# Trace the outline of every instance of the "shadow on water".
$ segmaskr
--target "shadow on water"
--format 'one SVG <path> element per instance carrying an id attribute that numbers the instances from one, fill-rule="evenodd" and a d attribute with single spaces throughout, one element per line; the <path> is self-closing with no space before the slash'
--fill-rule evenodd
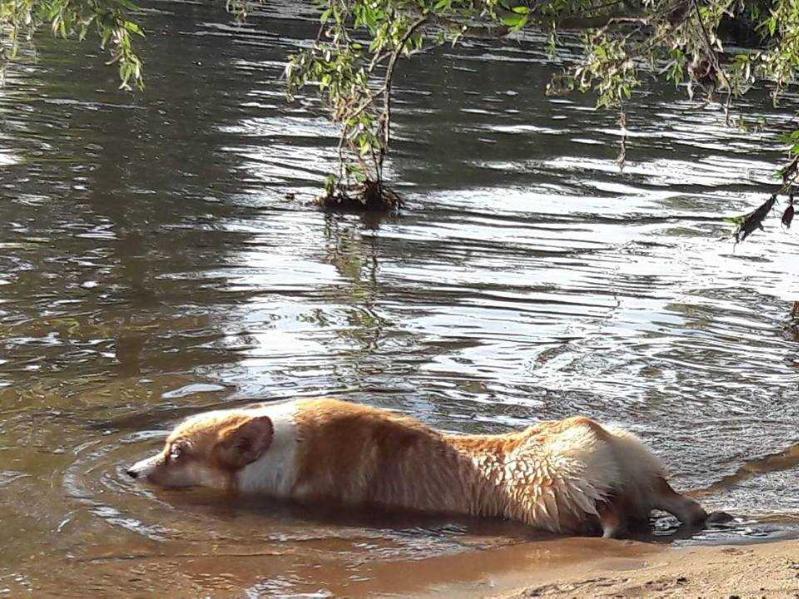
<path id="1" fill-rule="evenodd" d="M 720 216 L 750 211 L 770 189 L 778 129 L 795 114 L 795 97 L 773 110 L 755 94 L 743 107 L 772 126 L 750 134 L 724 127 L 722 111 L 689 103 L 675 90 L 653 87 L 630 104 L 627 168 L 617 171 L 617 116 L 592 110 L 590 98 L 545 98 L 540 92 L 550 70 L 537 41 L 468 41 L 404 63 L 397 88 L 396 151 L 387 167 L 409 202 L 403 213 L 383 218 L 315 211 L 307 205 L 333 164 L 337 136 L 312 97 L 288 105 L 279 77 L 287 54 L 315 31 L 313 11 L 301 4 L 269 2 L 244 24 L 231 23 L 221 9 L 184 2 L 151 2 L 146 17 L 147 91 L 132 96 L 117 90 L 116 75 L 91 46 L 39 39 L 40 61 L 14 69 L 0 95 L 0 515 L 5 541 L 0 548 L 0 588 L 11 591 L 201 595 L 336 593 L 416 592 L 453 574 L 470 581 L 506 564 L 540 567 L 603 553 L 637 559 L 655 542 L 706 543 L 782 538 L 798 528 L 796 340 L 785 318 L 798 289 L 796 233 L 768 223 L 769 231 L 735 247 L 720 238 L 728 231 Z M 665 459 L 681 489 L 700 489 L 706 506 L 743 516 L 733 525 L 680 539 L 669 520 L 660 518 L 646 545 L 542 538 L 509 524 L 380 515 L 321 514 L 286 505 L 241 503 L 202 494 L 159 494 L 123 481 L 121 467 L 157 447 L 176 420 L 203 409 L 327 393 L 413 414 L 433 426 L 460 432 L 499 432 L 581 412 L 635 431 Z"/>
<path id="2" fill-rule="evenodd" d="M 782 451 L 745 462 L 733 473 L 724 477 L 708 486 L 693 493 L 695 497 L 711 496 L 734 487 L 742 482 L 764 474 L 792 470 L 799 466 L 799 443 Z"/>

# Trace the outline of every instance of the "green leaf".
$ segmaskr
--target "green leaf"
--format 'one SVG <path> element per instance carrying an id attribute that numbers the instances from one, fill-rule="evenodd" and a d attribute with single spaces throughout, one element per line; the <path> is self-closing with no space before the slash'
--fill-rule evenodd
<path id="1" fill-rule="evenodd" d="M 125 29 L 130 32 L 140 36 L 144 36 L 144 33 L 138 24 L 134 22 L 130 21 L 125 21 L 124 24 Z"/>
<path id="2" fill-rule="evenodd" d="M 528 19 L 527 15 L 514 14 L 510 15 L 506 15 L 502 17 L 502 23 L 512 28 L 517 30 L 523 28 L 527 23 Z"/>

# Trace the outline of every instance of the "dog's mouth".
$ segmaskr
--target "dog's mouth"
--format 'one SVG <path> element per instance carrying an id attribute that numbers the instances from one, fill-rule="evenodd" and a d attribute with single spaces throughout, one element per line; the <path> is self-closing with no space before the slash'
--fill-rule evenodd
<path id="1" fill-rule="evenodd" d="M 155 474 L 160 466 L 162 466 L 162 460 L 159 459 L 160 456 L 156 455 L 142 460 L 125 469 L 124 472 L 129 478 L 134 479 L 150 480 L 153 474 Z"/>

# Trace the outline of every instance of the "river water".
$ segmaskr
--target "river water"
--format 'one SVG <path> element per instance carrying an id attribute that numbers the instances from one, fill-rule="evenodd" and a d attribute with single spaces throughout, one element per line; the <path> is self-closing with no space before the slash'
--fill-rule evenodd
<path id="1" fill-rule="evenodd" d="M 265 502 L 232 501 L 202 492 L 155 492 L 124 480 L 122 467 L 152 451 L 179 417 L 212 407 L 324 393 L 410 413 L 437 427 L 462 432 L 500 432 L 541 420 L 583 413 L 636 431 L 668 462 L 678 488 L 704 490 L 704 503 L 740 515 L 738 525 L 677 541 L 691 543 L 776 538 L 795 534 L 799 521 L 799 353 L 787 312 L 799 296 L 798 237 L 773 218 L 747 242 L 734 247 L 724 217 L 749 211 L 767 198 L 780 158 L 776 141 L 798 107 L 794 97 L 774 109 L 761 92 L 738 104 L 764 131 L 726 127 L 719 107 L 688 102 L 683 90 L 648 85 L 629 107 L 628 161 L 622 173 L 615 162 L 621 135 L 615 113 L 594 111 L 590 97 L 546 98 L 541 92 L 552 71 L 538 40 L 466 41 L 461 47 L 435 50 L 402 66 L 397 87 L 396 140 L 388 171 L 409 202 L 402 214 L 379 219 L 321 213 L 308 204 L 335 158 L 336 134 L 312 97 L 287 104 L 280 76 L 286 57 L 314 33 L 314 14 L 300 4 L 273 2 L 239 26 L 220 6 L 154 1 L 145 14 L 146 91 L 132 95 L 118 90 L 116 74 L 93 44 L 38 40 L 39 61 L 12 68 L 0 102 L 0 593 L 72 596 L 165 593 L 172 596 L 409 593 L 447 577 L 476 577 L 513 547 L 552 543 L 526 566 L 543 568 L 563 546 L 507 523 L 332 514 Z"/>

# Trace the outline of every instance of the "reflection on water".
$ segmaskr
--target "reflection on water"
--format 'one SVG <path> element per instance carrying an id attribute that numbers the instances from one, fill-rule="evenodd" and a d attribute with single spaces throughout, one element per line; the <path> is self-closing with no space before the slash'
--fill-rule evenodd
<path id="1" fill-rule="evenodd" d="M 286 54 L 315 30 L 308 9 L 274 2 L 244 25 L 231 25 L 221 11 L 188 3 L 154 2 L 147 16 L 147 91 L 132 97 L 116 90 L 115 74 L 90 47 L 40 40 L 41 62 L 15 70 L 0 97 L 0 514 L 5 541 L 0 549 L 0 591 L 72 589 L 101 593 L 180 590 L 179 594 L 361 593 L 417 590 L 449 569 L 468 579 L 498 564 L 577 552 L 509 524 L 332 515 L 276 504 L 228 504 L 213 495 L 155 493 L 122 480 L 121 466 L 149 452 L 178 418 L 208 407 L 326 392 L 405 411 L 448 430 L 494 432 L 580 412 L 636 430 L 669 464 L 680 488 L 704 489 L 706 504 L 745 515 L 748 524 L 696 537 L 692 542 L 789 533 L 799 519 L 796 485 L 799 410 L 795 335 L 785 328 L 789 302 L 797 298 L 796 235 L 775 225 L 738 247 L 721 238 L 727 227 L 717 217 L 748 211 L 768 194 L 776 135 L 725 128 L 719 111 L 688 104 L 677 91 L 655 88 L 630 108 L 627 168 L 618 172 L 616 115 L 592 111 L 589 98 L 542 98 L 548 71 L 536 42 L 471 42 L 409 62 L 399 83 L 397 146 L 389 170 L 410 200 L 407 212 L 381 220 L 318 213 L 304 204 L 332 166 L 336 136 L 312 98 L 286 105 L 279 78 Z M 777 129 L 796 111 L 790 98 L 782 109 L 761 114 Z M 769 104 L 754 96 L 753 113 Z M 296 191 L 301 201 L 286 201 L 286 190 Z"/>

